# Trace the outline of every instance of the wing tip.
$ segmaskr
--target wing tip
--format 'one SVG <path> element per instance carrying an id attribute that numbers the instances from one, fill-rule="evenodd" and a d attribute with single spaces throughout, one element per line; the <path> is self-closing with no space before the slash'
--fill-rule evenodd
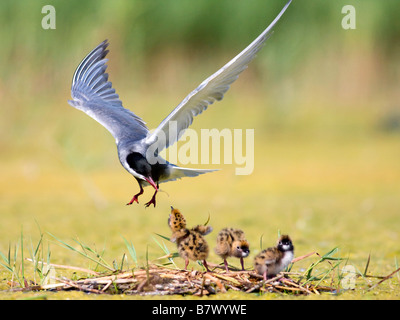
<path id="1" fill-rule="evenodd" d="M 105 39 L 88 54 L 85 57 L 78 66 L 73 76 L 71 88 L 71 94 L 75 102 L 70 100 L 68 103 L 75 107 L 82 103 L 80 102 L 95 99 L 100 99 L 115 104 L 122 104 L 118 95 L 112 87 L 112 83 L 108 79 L 108 73 L 106 73 L 108 59 L 106 57 L 109 52 L 107 48 L 109 45 L 108 39 Z"/>

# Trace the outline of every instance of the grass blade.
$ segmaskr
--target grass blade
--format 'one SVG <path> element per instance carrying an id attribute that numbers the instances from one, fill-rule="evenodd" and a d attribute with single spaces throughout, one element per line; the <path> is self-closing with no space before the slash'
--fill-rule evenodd
<path id="1" fill-rule="evenodd" d="M 133 246 L 132 242 L 128 242 L 123 236 L 121 236 L 123 239 L 130 255 L 135 264 L 137 265 L 138 262 L 137 257 L 136 251 L 134 246 Z"/>
<path id="2" fill-rule="evenodd" d="M 367 263 L 365 267 L 365 269 L 363 275 L 365 277 L 367 273 L 368 268 L 370 263 L 370 253 L 367 260 Z"/>
<path id="3" fill-rule="evenodd" d="M 96 251 L 95 254 L 96 254 L 98 259 L 95 259 L 86 253 L 78 250 L 65 242 L 59 239 L 55 236 L 53 234 L 49 233 L 49 235 L 53 237 L 54 239 L 58 241 L 61 246 L 75 252 L 88 259 L 96 263 L 113 272 L 117 271 L 107 263 L 103 262 L 104 261 L 101 256 L 98 255 Z"/>
<path id="4" fill-rule="evenodd" d="M 393 276 L 395 274 L 400 271 L 400 268 L 397 269 L 388 275 L 384 277 L 384 278 L 374 285 L 367 290 L 370 291 L 374 289 L 383 282 L 387 280 Z"/>
<path id="5" fill-rule="evenodd" d="M 24 263 L 23 240 L 23 231 L 21 227 L 20 245 L 21 257 L 21 272 L 22 280 L 24 284 L 25 288 L 26 287 L 28 286 L 26 281 L 25 278 L 25 270 Z"/>
<path id="6" fill-rule="evenodd" d="M 1 252 L 0 251 L 0 256 L 3 260 L 4 262 L 3 264 L 0 260 L 0 265 L 1 265 L 5 268 L 10 272 L 13 272 L 13 270 L 11 266 L 10 257 L 10 247 L 9 245 L 8 253 L 8 257 L 7 257 Z"/>
<path id="7" fill-rule="evenodd" d="M 162 245 L 158 242 L 156 238 L 152 237 L 153 239 L 156 243 L 164 252 L 169 261 L 178 269 L 178 268 L 175 263 L 173 259 L 174 257 L 179 256 L 177 253 L 173 253 L 172 255 L 168 248 L 163 241 L 163 245 Z M 169 238 L 162 235 L 155 233 L 162 238 L 167 240 L 170 241 L 170 239 Z"/>
<path id="8" fill-rule="evenodd" d="M 169 237 L 156 233 L 155 232 L 156 235 L 170 242 L 172 242 Z"/>
<path id="9" fill-rule="evenodd" d="M 208 218 L 204 224 L 204 226 L 207 226 L 210 221 L 210 216 L 211 218 L 210 213 L 208 213 Z"/>
<path id="10" fill-rule="evenodd" d="M 263 233 L 260 237 L 259 244 L 261 252 L 263 249 L 262 240 L 263 242 Z"/>

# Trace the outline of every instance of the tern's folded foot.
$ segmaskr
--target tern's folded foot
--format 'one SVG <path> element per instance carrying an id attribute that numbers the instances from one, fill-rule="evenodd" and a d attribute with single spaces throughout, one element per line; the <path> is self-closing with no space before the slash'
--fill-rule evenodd
<path id="1" fill-rule="evenodd" d="M 150 201 L 145 204 L 146 209 L 148 207 L 152 204 L 153 204 L 155 208 L 156 204 L 156 193 L 157 193 L 156 191 Z"/>
<path id="2" fill-rule="evenodd" d="M 159 187 L 158 182 L 157 185 L 154 186 L 155 190 L 155 192 L 152 197 L 150 201 L 145 204 L 145 206 L 146 208 L 150 206 L 152 204 L 153 204 L 155 208 L 156 204 L 156 194 L 158 193 Z"/>
<path id="3" fill-rule="evenodd" d="M 130 205 L 134 203 L 134 202 L 139 203 L 138 200 L 139 196 L 143 194 L 144 191 L 142 187 L 141 186 L 140 192 L 134 195 L 130 202 L 127 203 L 127 205 Z"/>
<path id="4" fill-rule="evenodd" d="M 138 195 L 136 195 L 131 199 L 132 200 L 125 205 L 130 205 L 134 203 L 134 202 L 139 203 L 138 200 Z"/>

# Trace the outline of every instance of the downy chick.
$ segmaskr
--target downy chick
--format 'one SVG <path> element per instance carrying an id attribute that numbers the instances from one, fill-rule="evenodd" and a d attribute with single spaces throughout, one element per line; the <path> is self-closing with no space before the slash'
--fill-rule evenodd
<path id="1" fill-rule="evenodd" d="M 262 251 L 255 257 L 254 264 L 255 271 L 259 274 L 263 276 L 266 281 L 268 277 L 272 277 L 274 276 L 286 268 L 291 262 L 294 256 L 294 247 L 291 240 L 288 235 L 282 235 L 278 240 L 276 247 L 271 247 Z"/>
<path id="2" fill-rule="evenodd" d="M 200 225 L 194 227 L 190 230 L 186 228 L 186 220 L 179 210 L 171 207 L 171 213 L 168 220 L 168 223 L 172 231 L 171 241 L 177 243 L 178 251 L 179 255 L 185 260 L 185 271 L 189 263 L 189 259 L 194 261 L 201 260 L 207 271 L 210 271 L 206 262 L 209 252 L 209 247 L 203 236 L 211 232 L 213 227 Z"/>
<path id="3" fill-rule="evenodd" d="M 247 257 L 250 252 L 249 248 L 249 244 L 245 237 L 245 235 L 243 231 L 239 229 L 229 228 L 223 228 L 219 233 L 217 237 L 217 245 L 215 249 L 216 254 L 220 256 L 224 261 L 226 272 L 228 272 L 228 264 L 226 259 L 229 257 L 236 257 L 240 259 L 242 270 L 244 270 L 244 263 L 243 258 Z"/>

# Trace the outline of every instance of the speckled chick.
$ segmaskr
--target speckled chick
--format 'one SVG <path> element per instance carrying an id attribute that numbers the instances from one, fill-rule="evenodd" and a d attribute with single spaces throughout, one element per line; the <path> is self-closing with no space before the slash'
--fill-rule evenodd
<path id="1" fill-rule="evenodd" d="M 294 247 L 290 238 L 288 235 L 283 235 L 278 239 L 277 246 L 266 249 L 261 252 L 255 257 L 254 264 L 254 268 L 257 273 L 263 275 L 264 281 L 274 276 L 286 268 L 291 262 L 294 256 Z"/>
<path id="2" fill-rule="evenodd" d="M 209 252 L 209 247 L 203 236 L 211 232 L 213 227 L 201 225 L 196 226 L 191 229 L 186 229 L 186 220 L 179 210 L 171 207 L 171 213 L 168 220 L 168 223 L 172 231 L 171 241 L 177 243 L 178 251 L 179 255 L 185 260 L 185 270 L 186 270 L 190 260 L 202 260 L 207 271 L 210 271 L 206 262 Z"/>
<path id="3" fill-rule="evenodd" d="M 236 257 L 240 259 L 242 270 L 244 270 L 244 263 L 243 258 L 247 257 L 250 252 L 249 248 L 249 244 L 245 237 L 245 235 L 243 231 L 239 229 L 229 228 L 223 228 L 219 233 L 217 237 L 217 245 L 215 249 L 216 254 L 220 256 L 224 261 L 225 268 L 227 273 L 229 271 L 228 267 L 227 258 L 230 257 Z"/>

